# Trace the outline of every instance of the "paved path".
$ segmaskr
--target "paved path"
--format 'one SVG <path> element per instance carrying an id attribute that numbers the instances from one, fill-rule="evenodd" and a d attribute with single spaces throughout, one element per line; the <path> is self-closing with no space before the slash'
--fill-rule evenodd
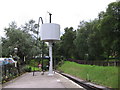
<path id="1" fill-rule="evenodd" d="M 11 81 L 8 81 L 10 82 L 4 84 L 3 87 L 4 88 L 81 88 L 79 89 L 84 90 L 86 89 L 82 89 L 84 88 L 80 86 L 67 78 L 57 73 L 56 73 L 52 76 L 48 76 L 48 72 L 47 72 L 43 75 L 41 75 L 41 72 L 35 72 L 35 76 L 31 76 L 33 75 L 32 71 L 31 73 L 26 73 L 19 77 Z"/>

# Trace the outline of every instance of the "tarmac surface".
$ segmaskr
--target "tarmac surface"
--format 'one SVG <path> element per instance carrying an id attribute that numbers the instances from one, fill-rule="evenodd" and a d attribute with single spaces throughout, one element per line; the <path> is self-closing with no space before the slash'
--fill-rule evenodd
<path id="1" fill-rule="evenodd" d="M 4 84 L 3 84 L 2 88 L 79 88 L 79 90 L 85 90 L 83 87 L 77 84 L 65 77 L 57 73 L 56 73 L 52 76 L 48 76 L 48 72 L 45 72 L 44 75 L 41 75 L 41 72 L 35 72 L 35 76 L 34 77 L 32 72 L 28 73 L 26 73 L 18 77 L 17 78 L 10 81 Z"/>

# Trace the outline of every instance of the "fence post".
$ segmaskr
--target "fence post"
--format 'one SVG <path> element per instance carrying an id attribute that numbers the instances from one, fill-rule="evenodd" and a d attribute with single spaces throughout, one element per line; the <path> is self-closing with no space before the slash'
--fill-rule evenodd
<path id="1" fill-rule="evenodd" d="M 6 65 L 4 65 L 4 69 L 5 75 L 6 77 L 7 68 L 6 70 Z"/>
<path id="2" fill-rule="evenodd" d="M 110 66 L 109 61 L 107 62 L 108 64 L 108 66 Z"/>
<path id="3" fill-rule="evenodd" d="M 116 64 L 116 61 L 114 61 L 114 66 L 118 66 Z"/>

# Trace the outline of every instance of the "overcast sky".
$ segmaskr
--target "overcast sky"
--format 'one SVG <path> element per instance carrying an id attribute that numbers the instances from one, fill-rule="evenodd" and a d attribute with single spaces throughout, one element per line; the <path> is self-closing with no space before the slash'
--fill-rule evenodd
<path id="1" fill-rule="evenodd" d="M 46 12 L 48 11 L 52 13 L 52 23 L 55 23 L 60 24 L 61 28 L 61 33 L 63 33 L 65 27 L 71 27 L 71 26 L 75 29 L 77 29 L 78 26 L 80 21 L 84 20 L 87 21 L 92 20 L 95 18 L 97 18 L 99 12 L 101 11 L 105 11 L 105 8 L 106 10 L 108 4 L 112 2 L 114 2 L 117 0 L 1 0 L 0 3 L 0 36 L 4 36 L 4 34 L 3 32 L 5 27 L 8 27 L 10 22 L 15 21 L 17 22 L 18 27 L 22 25 L 24 25 L 24 23 L 29 21 L 31 19 L 35 20 L 37 23 L 39 17 L 43 17 L 44 24 L 49 22 L 49 14 Z"/>

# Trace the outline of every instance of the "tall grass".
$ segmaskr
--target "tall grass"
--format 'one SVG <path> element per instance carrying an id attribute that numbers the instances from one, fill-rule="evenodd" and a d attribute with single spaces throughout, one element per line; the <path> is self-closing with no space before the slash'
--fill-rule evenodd
<path id="1" fill-rule="evenodd" d="M 118 68 L 113 66 L 100 66 L 90 65 L 86 65 L 78 64 L 74 62 L 65 61 L 63 65 L 57 69 L 63 71 L 65 73 L 67 73 L 82 79 L 85 80 L 87 80 L 95 83 L 98 84 L 112 88 L 118 88 Z"/>

